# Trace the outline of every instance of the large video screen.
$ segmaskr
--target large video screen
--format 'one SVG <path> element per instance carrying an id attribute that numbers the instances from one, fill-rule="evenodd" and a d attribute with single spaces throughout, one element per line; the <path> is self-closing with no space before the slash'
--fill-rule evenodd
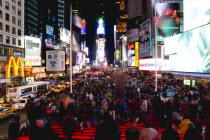
<path id="1" fill-rule="evenodd" d="M 175 35 L 180 33 L 180 4 L 178 3 L 156 3 L 155 6 L 155 18 L 154 16 L 155 23 L 157 27 L 157 41 L 162 41 L 167 37 Z"/>
<path id="2" fill-rule="evenodd" d="M 203 25 L 210 23 L 210 1 L 208 0 L 183 0 L 184 4 L 184 31 L 190 30 L 194 28 L 196 28 Z"/>
<path id="3" fill-rule="evenodd" d="M 166 38 L 164 41 L 165 47 L 165 55 L 169 55 L 169 60 L 171 64 L 170 66 L 170 70 L 173 71 L 191 72 L 206 73 L 210 73 L 210 37 L 209 39 L 210 33 L 210 24 L 209 24 L 193 30 L 188 31 L 176 36 Z"/>

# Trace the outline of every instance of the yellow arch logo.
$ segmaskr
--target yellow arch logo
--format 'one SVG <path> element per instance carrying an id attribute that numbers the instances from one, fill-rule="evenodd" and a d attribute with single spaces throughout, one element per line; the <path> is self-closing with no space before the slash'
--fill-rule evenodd
<path id="1" fill-rule="evenodd" d="M 17 57 L 15 60 L 14 56 L 10 56 L 8 59 L 8 62 L 6 72 L 6 78 L 11 78 L 11 68 L 13 65 L 13 76 L 18 76 L 20 70 L 20 76 L 23 77 L 24 77 L 24 65 L 21 57 Z"/>

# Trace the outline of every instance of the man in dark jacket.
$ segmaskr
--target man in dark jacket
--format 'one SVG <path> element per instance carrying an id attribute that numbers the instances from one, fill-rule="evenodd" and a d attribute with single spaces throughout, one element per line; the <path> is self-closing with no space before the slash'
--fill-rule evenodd
<path id="1" fill-rule="evenodd" d="M 162 135 L 161 140 L 180 140 L 178 132 L 173 129 L 172 127 L 172 123 L 171 122 L 167 122 L 167 129 L 164 131 L 163 131 Z"/>
<path id="2" fill-rule="evenodd" d="M 59 139 L 55 134 L 50 127 L 44 127 L 44 125 L 43 120 L 39 119 L 37 121 L 36 119 L 35 127 L 32 128 L 30 136 L 30 140 L 59 140 Z"/>
<path id="3" fill-rule="evenodd" d="M 20 131 L 20 122 L 19 124 L 20 117 L 19 116 L 15 116 L 13 121 L 10 123 L 9 127 L 8 136 L 9 140 L 14 140 L 20 136 L 19 129 Z"/>
<path id="4" fill-rule="evenodd" d="M 189 122 L 188 125 L 188 129 L 185 134 L 184 137 L 184 139 L 182 140 L 202 140 L 202 138 L 201 134 L 199 130 L 195 128 L 195 125 L 191 122 Z"/>
<path id="5" fill-rule="evenodd" d="M 127 129 L 125 134 L 126 136 L 126 140 L 138 140 L 139 138 L 140 132 L 136 127 L 136 123 L 134 122 L 132 122 L 130 128 Z"/>

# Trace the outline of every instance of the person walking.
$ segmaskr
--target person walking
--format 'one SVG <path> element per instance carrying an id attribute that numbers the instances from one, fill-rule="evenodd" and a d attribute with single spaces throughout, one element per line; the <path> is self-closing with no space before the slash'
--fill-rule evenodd
<path id="1" fill-rule="evenodd" d="M 178 132 L 173 129 L 172 127 L 172 123 L 171 122 L 167 122 L 167 126 L 166 130 L 162 132 L 162 135 L 161 140 L 180 140 L 180 138 Z"/>
<path id="2" fill-rule="evenodd" d="M 136 124 L 137 123 L 133 122 L 130 124 L 130 128 L 127 129 L 125 133 L 126 137 L 126 140 L 138 140 L 139 139 L 140 131 L 137 129 Z"/>
<path id="3" fill-rule="evenodd" d="M 158 133 L 156 129 L 155 131 L 154 127 L 153 129 L 150 122 L 146 121 L 144 122 L 145 128 L 143 128 L 140 132 L 139 140 L 158 140 Z"/>
<path id="4" fill-rule="evenodd" d="M 20 116 L 15 116 L 13 121 L 10 123 L 8 132 L 8 136 L 9 140 L 14 140 L 20 136 L 20 126 L 19 119 L 20 121 Z"/>

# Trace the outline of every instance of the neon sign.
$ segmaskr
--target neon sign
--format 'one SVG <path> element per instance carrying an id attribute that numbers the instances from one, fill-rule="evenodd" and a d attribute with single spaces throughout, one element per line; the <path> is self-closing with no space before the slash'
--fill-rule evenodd
<path id="1" fill-rule="evenodd" d="M 8 62 L 6 70 L 6 78 L 11 78 L 11 67 L 13 64 L 13 76 L 18 76 L 20 70 L 20 76 L 23 77 L 24 77 L 24 65 L 21 57 L 17 57 L 15 60 L 14 56 L 10 56 L 9 58 L 8 56 Z"/>
<path id="2" fill-rule="evenodd" d="M 139 42 L 135 42 L 135 66 L 138 67 L 139 65 Z"/>

